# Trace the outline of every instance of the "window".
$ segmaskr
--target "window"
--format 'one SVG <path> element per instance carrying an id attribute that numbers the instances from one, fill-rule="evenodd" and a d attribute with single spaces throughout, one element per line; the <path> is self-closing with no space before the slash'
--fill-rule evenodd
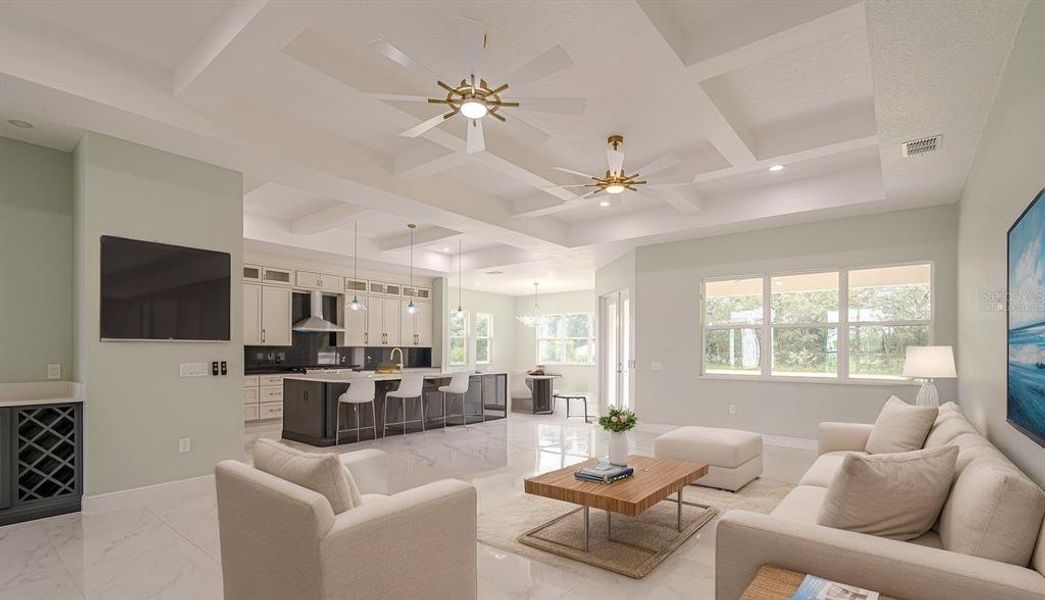
<path id="1" fill-rule="evenodd" d="M 475 362 L 478 364 L 488 364 L 492 362 L 493 346 L 493 315 L 488 313 L 476 313 L 474 332 L 475 342 Z"/>
<path id="2" fill-rule="evenodd" d="M 455 366 L 467 364 L 468 360 L 468 312 L 455 312 L 451 314 L 449 322 L 449 331 L 450 365 Z"/>
<path id="3" fill-rule="evenodd" d="M 878 378 L 894 378 L 901 375 L 907 346 L 929 345 L 932 314 L 931 281 L 931 265 L 924 264 L 857 270 L 850 270 L 848 280 L 848 320 L 849 372 L 851 376 Z"/>
<path id="4" fill-rule="evenodd" d="M 565 364 L 588 365 L 594 364 L 595 344 L 593 317 L 592 313 L 571 313 L 569 314 L 547 315 L 543 323 L 536 328 L 537 344 L 537 364 Z"/>
<path id="5" fill-rule="evenodd" d="M 707 280 L 703 287 L 704 341 L 704 373 L 712 375 L 743 375 L 759 377 L 797 377 L 835 379 L 900 378 L 907 345 L 930 345 L 932 325 L 932 266 L 928 264 L 907 265 L 793 274 L 778 274 L 730 280 Z"/>

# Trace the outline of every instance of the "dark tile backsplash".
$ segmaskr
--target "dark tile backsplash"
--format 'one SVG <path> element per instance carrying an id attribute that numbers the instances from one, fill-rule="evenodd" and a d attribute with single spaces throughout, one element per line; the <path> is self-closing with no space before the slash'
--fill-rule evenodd
<path id="1" fill-rule="evenodd" d="M 391 348 L 381 347 L 340 347 L 330 346 L 325 339 L 329 336 L 321 334 L 294 332 L 293 337 L 294 347 L 245 346 L 245 372 L 292 370 L 319 367 L 335 367 L 373 370 L 382 364 L 391 364 Z M 403 348 L 404 356 L 404 366 L 414 368 L 431 366 L 431 348 Z"/>

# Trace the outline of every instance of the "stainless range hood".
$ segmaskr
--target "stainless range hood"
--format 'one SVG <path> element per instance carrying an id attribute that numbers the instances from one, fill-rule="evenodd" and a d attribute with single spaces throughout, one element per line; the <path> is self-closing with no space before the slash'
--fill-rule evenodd
<path id="1" fill-rule="evenodd" d="M 333 322 L 327 321 L 323 317 L 322 295 L 320 291 L 311 291 L 311 316 L 308 317 L 296 323 L 292 327 L 293 331 L 302 332 L 341 332 L 345 330 Z"/>

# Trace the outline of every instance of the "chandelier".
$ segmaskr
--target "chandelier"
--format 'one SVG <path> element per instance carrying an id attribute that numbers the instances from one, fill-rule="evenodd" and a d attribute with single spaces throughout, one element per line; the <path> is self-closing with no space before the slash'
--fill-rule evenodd
<path id="1" fill-rule="evenodd" d="M 539 283 L 535 282 L 534 284 L 534 299 L 533 310 L 528 314 L 517 316 L 517 320 L 527 327 L 535 328 L 543 324 L 545 320 L 545 316 L 541 314 L 537 301 L 538 289 Z"/>

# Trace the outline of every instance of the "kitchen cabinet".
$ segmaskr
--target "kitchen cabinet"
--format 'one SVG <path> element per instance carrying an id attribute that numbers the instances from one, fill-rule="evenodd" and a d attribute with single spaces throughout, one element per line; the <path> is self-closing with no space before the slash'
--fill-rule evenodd
<path id="1" fill-rule="evenodd" d="M 346 305 L 352 298 L 348 298 L 346 302 L 344 323 L 345 331 L 341 345 L 355 347 L 360 347 L 368 345 L 368 310 L 353 310 Z M 369 304 L 369 298 L 365 296 L 356 296 L 359 302 L 365 307 Z"/>
<path id="2" fill-rule="evenodd" d="M 262 280 L 262 266 L 244 264 L 242 278 L 245 281 L 258 282 L 259 284 Z"/>
<path id="3" fill-rule="evenodd" d="M 304 271 L 296 271 L 295 287 L 307 289 L 316 289 L 340 294 L 343 290 L 343 278 L 336 275 L 326 274 Z"/>
<path id="4" fill-rule="evenodd" d="M 291 321 L 291 288 L 243 284 L 244 345 L 253 346 L 292 346 Z"/>
<path id="5" fill-rule="evenodd" d="M 385 298 L 370 296 L 367 313 L 367 334 L 369 346 L 399 346 L 401 342 L 400 334 L 401 328 L 401 301 L 397 298 Z"/>
<path id="6" fill-rule="evenodd" d="M 293 271 L 289 269 L 278 268 L 274 267 L 262 267 L 261 277 L 261 281 L 266 284 L 273 285 L 281 285 L 290 286 L 292 283 L 292 277 Z"/>
<path id="7" fill-rule="evenodd" d="M 412 314 L 406 311 L 410 302 L 402 301 L 402 323 L 400 340 L 403 346 L 418 347 L 431 347 L 433 317 L 432 319 L 432 305 L 428 303 L 415 301 L 415 305 L 419 308 L 419 312 Z"/>

